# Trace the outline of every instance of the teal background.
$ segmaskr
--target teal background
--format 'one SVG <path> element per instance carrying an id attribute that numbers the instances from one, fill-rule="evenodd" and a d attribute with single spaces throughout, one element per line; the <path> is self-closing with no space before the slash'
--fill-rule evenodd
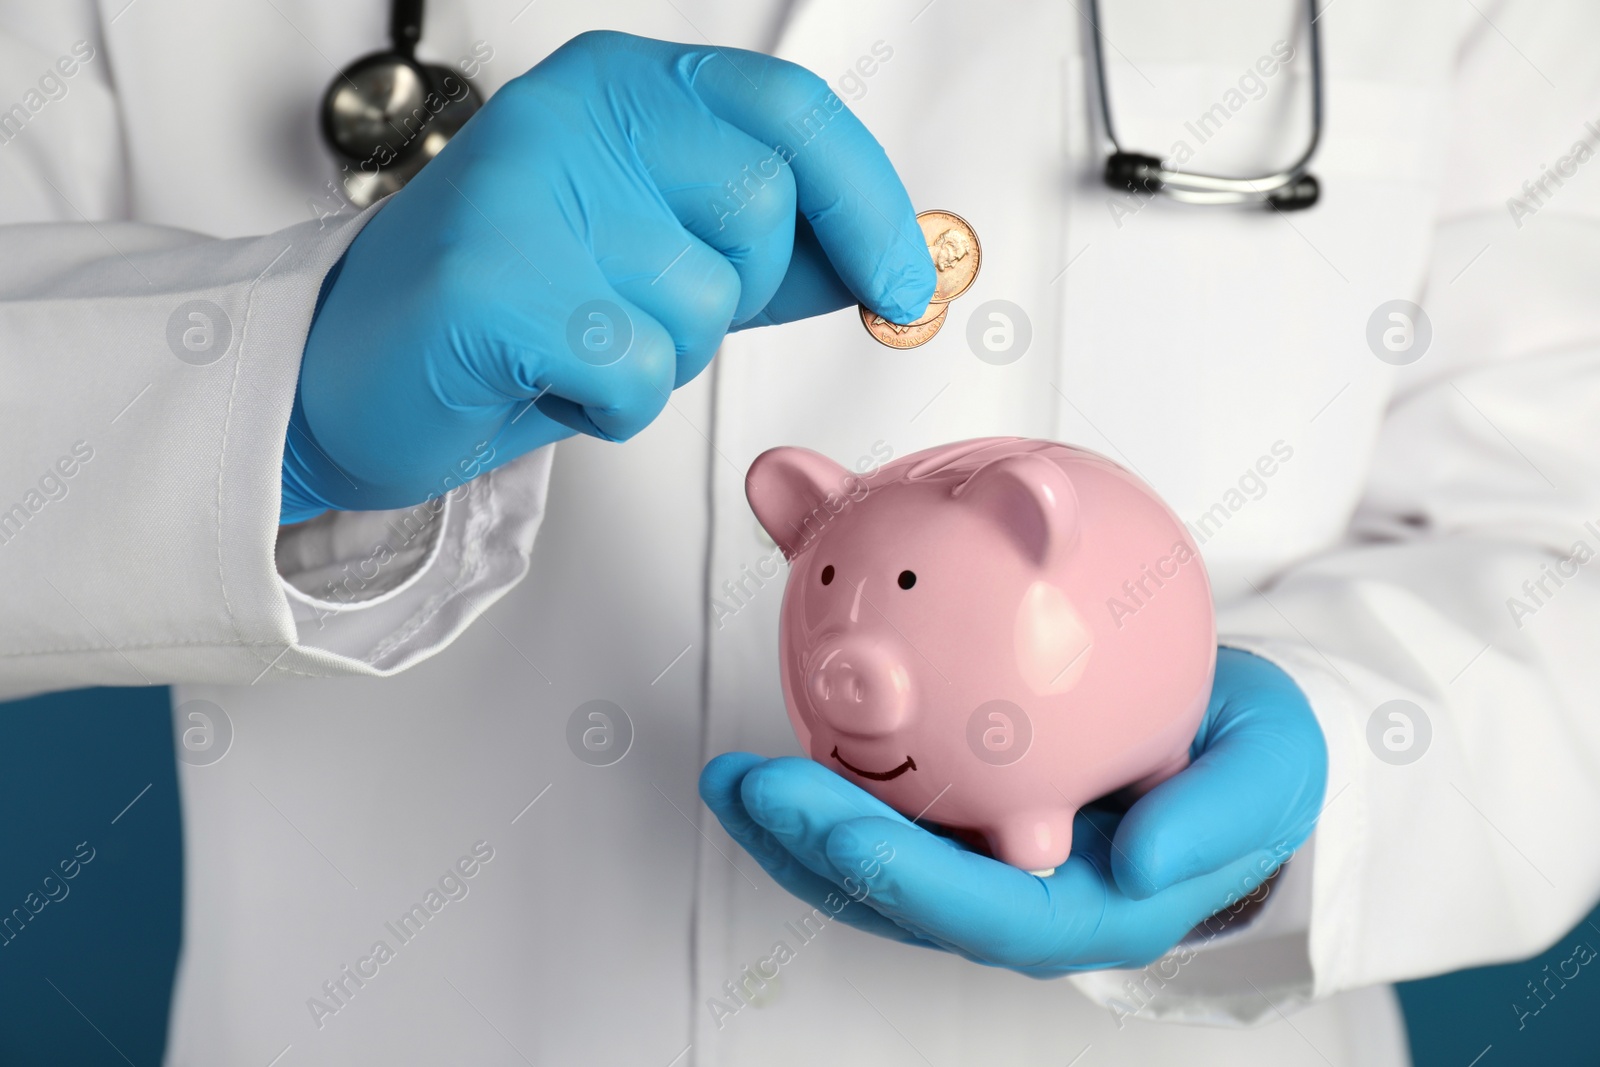
<path id="1" fill-rule="evenodd" d="M 168 689 L 86 689 L 0 705 L 0 917 L 22 906 L 30 892 L 41 893 L 41 881 L 86 840 L 96 853 L 69 882 L 67 896 L 44 906 L 0 952 L 0 1065 L 157 1067 L 163 1052 L 170 994 L 181 932 L 182 846 Z"/>
<path id="2" fill-rule="evenodd" d="M 168 689 L 87 689 L 0 704 L 0 852 L 0 916 L 9 915 L 82 840 L 97 853 L 73 880 L 66 898 L 46 905 L 0 953 L 0 1065 L 158 1066 L 162 1057 L 182 916 L 182 845 Z M 1563 981 L 1557 964 L 1572 959 L 1577 943 L 1600 951 L 1599 909 L 1545 954 L 1530 961 L 1472 970 L 1400 986 L 1416 1067 L 1496 1067 L 1533 1064 L 1600 1065 L 1600 954 Z M 1529 993 L 1528 982 L 1541 986 L 1542 1002 Z"/>
<path id="3" fill-rule="evenodd" d="M 1464 971 L 1398 986 L 1409 1030 L 1415 1067 L 1523 1067 L 1527 1065 L 1578 1067 L 1600 1064 L 1600 919 L 1599 908 L 1545 953 L 1528 961 Z M 1528 989 L 1529 981 L 1539 987 L 1539 1000 Z M 1581 942 L 1585 950 L 1575 958 L 1574 948 Z M 1561 971 L 1577 975 L 1563 981 Z"/>

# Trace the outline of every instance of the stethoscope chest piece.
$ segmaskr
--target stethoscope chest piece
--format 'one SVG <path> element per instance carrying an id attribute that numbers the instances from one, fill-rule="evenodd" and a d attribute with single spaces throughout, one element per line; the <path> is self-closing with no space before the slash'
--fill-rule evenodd
<path id="1" fill-rule="evenodd" d="M 468 80 L 447 67 L 422 63 L 414 58 L 415 43 L 420 36 L 422 0 L 395 0 L 391 13 L 392 49 L 362 56 L 339 73 L 324 94 L 321 110 L 321 130 L 328 147 L 344 162 L 343 192 L 356 207 L 364 208 L 400 188 L 433 157 L 483 104 L 480 96 Z"/>

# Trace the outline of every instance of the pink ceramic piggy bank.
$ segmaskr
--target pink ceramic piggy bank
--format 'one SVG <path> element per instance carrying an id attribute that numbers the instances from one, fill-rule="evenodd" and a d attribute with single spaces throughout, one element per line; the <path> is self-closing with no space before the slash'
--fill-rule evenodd
<path id="1" fill-rule="evenodd" d="M 1182 523 L 1143 481 L 1098 453 L 1043 440 L 992 438 L 950 444 L 906 457 L 864 477 L 810 450 L 778 447 L 759 456 L 746 475 L 747 496 L 759 520 L 792 562 L 780 623 L 781 677 L 793 728 L 811 756 L 904 814 L 979 833 L 1000 861 L 1046 874 L 1070 854 L 1074 813 L 1087 802 L 1125 787 L 1146 790 L 1182 769 L 1209 697 L 1215 661 L 1215 623 L 1208 579 L 1196 547 Z"/>

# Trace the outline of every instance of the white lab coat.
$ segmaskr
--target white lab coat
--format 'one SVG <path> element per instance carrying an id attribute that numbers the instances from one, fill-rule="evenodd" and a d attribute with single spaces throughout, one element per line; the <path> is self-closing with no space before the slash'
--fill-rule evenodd
<path id="1" fill-rule="evenodd" d="M 883 141 L 918 204 L 961 211 L 982 234 L 984 272 L 933 344 L 907 353 L 879 348 L 851 313 L 730 337 L 717 361 L 635 442 L 559 444 L 480 479 L 373 577 L 363 566 L 406 517 L 341 515 L 275 537 L 280 451 L 317 284 L 363 221 L 333 216 L 313 110 L 335 67 L 383 44 L 387 4 L 146 0 L 40 4 L 0 2 L 0 108 L 22 104 L 19 132 L 0 144 L 0 504 L 1 688 L 8 695 L 90 683 L 180 682 L 176 702 L 214 701 L 232 721 L 233 746 L 219 763 L 181 767 L 186 862 L 184 943 L 169 1064 L 430 1062 L 651 1064 L 1308 1062 L 1404 1063 L 1389 981 L 1536 952 L 1582 916 L 1600 887 L 1600 737 L 1596 569 L 1544 579 L 1582 541 L 1600 549 L 1599 188 L 1587 160 L 1559 164 L 1600 111 L 1593 5 L 1341 0 L 1324 8 L 1328 123 L 1315 166 L 1325 199 L 1308 214 L 1206 210 L 1121 197 L 1102 186 L 1081 16 L 1056 2 L 718 5 L 435 0 L 422 52 L 446 64 L 491 46 L 479 84 L 487 92 L 587 27 L 774 50 L 826 76 Z M 1052 437 L 1102 450 L 1138 471 L 1204 533 L 1224 640 L 1277 661 L 1307 692 L 1329 740 L 1332 778 L 1320 827 L 1255 922 L 1174 969 L 1042 983 L 830 926 L 806 940 L 790 930 L 807 913 L 732 845 L 694 795 L 698 767 L 727 748 L 793 753 L 774 660 L 781 580 L 751 580 L 771 554 L 741 496 L 743 468 L 766 446 L 801 443 L 849 464 L 985 433 Z M 1164 153 L 1218 102 L 1228 113 L 1194 167 L 1264 169 L 1296 155 L 1306 134 L 1303 44 L 1282 1 L 1109 3 L 1104 12 L 1117 129 L 1130 147 Z M 632 749 L 609 768 L 580 763 L 565 743 L 569 714 L 591 698 L 615 701 L 633 721 Z M 1398 369 L 1374 357 L 1364 338 L 1373 309 L 1396 297 L 1424 304 L 1434 336 L 1423 359 Z M 968 319 L 992 298 L 1025 308 L 1033 342 L 1016 363 L 991 366 L 968 349 Z M 1433 736 L 1423 759 L 1395 767 L 1368 746 L 1371 713 L 1392 698 L 1423 707 Z M 230 342 L 210 364 L 176 358 L 169 320 L 197 298 L 223 309 Z M 783 939 L 795 956 L 739 1013 L 718 1023 L 707 1005 Z M 1303 54 L 1255 99 L 1225 94 L 1280 39 Z M 93 51 L 56 90 L 28 95 L 80 39 Z M 1569 171 L 1518 214 L 1506 206 L 1548 164 Z M 429 893 L 459 860 L 474 871 L 460 900 Z M 391 928 L 416 903 L 436 906 L 422 932 L 402 941 Z M 1162 1025 L 1155 1020 L 1261 1023 L 1250 1030 Z"/>

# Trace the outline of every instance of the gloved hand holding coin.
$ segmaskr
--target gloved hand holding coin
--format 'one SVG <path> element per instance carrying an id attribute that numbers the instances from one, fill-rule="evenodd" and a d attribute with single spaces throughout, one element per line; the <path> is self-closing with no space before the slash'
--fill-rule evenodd
<path id="1" fill-rule="evenodd" d="M 668 43 L 597 31 L 579 36 L 497 92 L 428 166 L 377 210 L 331 275 L 308 337 L 283 462 L 282 522 L 302 521 L 327 509 L 396 509 L 443 494 L 462 460 L 493 444 L 491 468 L 574 432 L 623 441 L 654 420 L 673 390 L 701 372 L 729 329 L 788 322 L 861 303 L 888 322 L 922 317 L 935 288 L 935 267 L 920 242 L 910 199 L 880 145 L 819 76 L 791 63 L 749 51 Z"/>
<path id="2" fill-rule="evenodd" d="M 919 212 L 917 220 L 930 257 L 937 273 L 935 293 L 925 313 L 912 321 L 902 324 L 877 312 L 862 304 L 859 309 L 863 324 L 873 337 L 886 346 L 903 349 L 918 347 L 932 339 L 942 327 L 946 319 L 950 302 L 967 291 L 975 280 L 981 266 L 982 254 L 977 235 L 969 223 L 954 213 L 938 210 Z"/>

